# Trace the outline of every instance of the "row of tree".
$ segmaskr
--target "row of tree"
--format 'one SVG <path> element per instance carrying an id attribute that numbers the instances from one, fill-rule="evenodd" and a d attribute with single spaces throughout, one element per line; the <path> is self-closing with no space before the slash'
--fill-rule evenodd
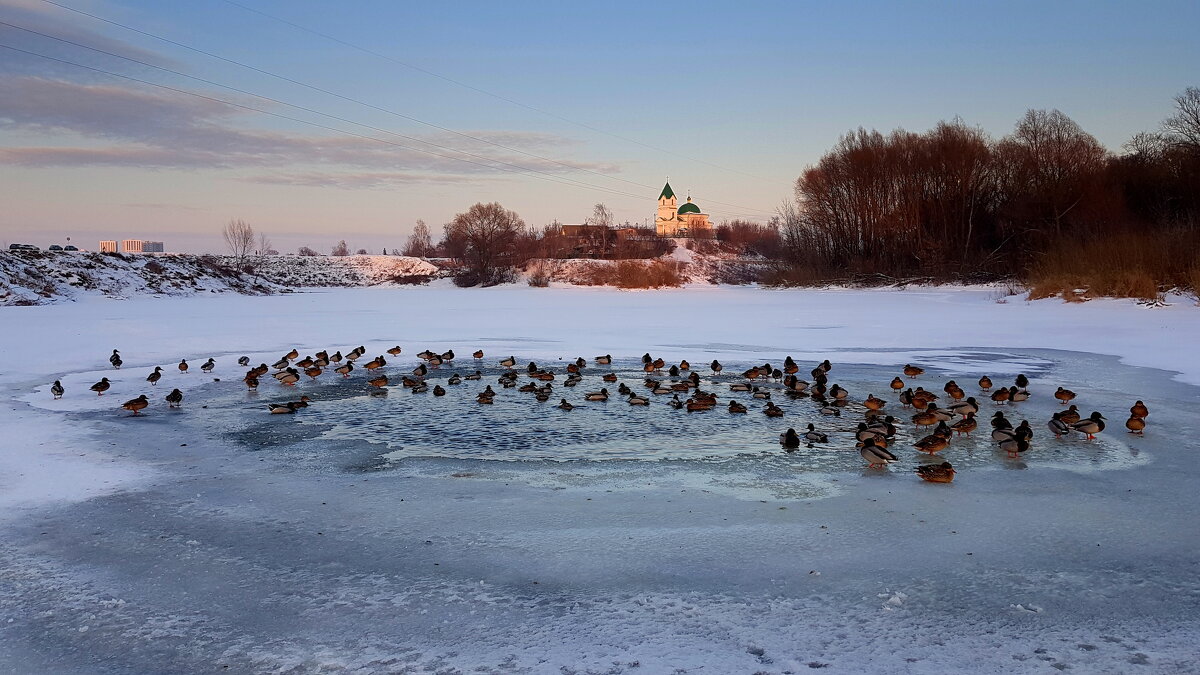
<path id="1" fill-rule="evenodd" d="M 794 201 L 784 204 L 777 219 L 783 256 L 793 264 L 832 273 L 843 270 L 899 276 L 971 277 L 976 275 L 1019 276 L 1033 268 L 1046 250 L 1072 246 L 1083 240 L 1134 232 L 1153 238 L 1166 232 L 1195 231 L 1200 223 L 1200 89 L 1189 88 L 1175 99 L 1175 112 L 1156 132 L 1138 134 L 1117 156 L 1059 110 L 1029 110 L 1009 135 L 997 140 L 959 120 L 941 123 L 925 134 L 898 130 L 889 134 L 859 129 L 844 136 L 838 144 L 796 180 Z"/>

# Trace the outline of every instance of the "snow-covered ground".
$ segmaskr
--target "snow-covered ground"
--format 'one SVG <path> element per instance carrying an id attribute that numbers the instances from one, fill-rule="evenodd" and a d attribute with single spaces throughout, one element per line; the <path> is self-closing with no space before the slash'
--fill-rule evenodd
<path id="1" fill-rule="evenodd" d="M 648 292 L 513 286 L 464 290 L 436 281 L 430 286 L 338 289 L 283 295 L 81 300 L 67 305 L 0 308 L 3 409 L 0 460 L 0 669 L 15 672 L 719 672 L 1197 672 L 1200 599 L 1195 468 L 1200 361 L 1194 354 L 1200 311 L 1185 297 L 1155 309 L 1128 301 L 1028 302 L 991 288 L 812 291 L 717 287 Z M 952 486 L 924 484 L 911 474 L 912 449 L 889 471 L 864 471 L 842 422 L 820 418 L 809 403 L 780 400 L 789 413 L 776 425 L 757 412 L 735 425 L 723 410 L 690 417 L 656 401 L 636 414 L 620 401 L 555 415 L 512 390 L 502 390 L 494 410 L 472 402 L 505 355 L 561 369 L 561 360 L 611 353 L 629 385 L 643 390 L 631 367 L 643 352 L 700 366 L 717 357 L 733 371 L 791 354 L 804 368 L 827 357 L 857 400 L 913 361 L 929 371 L 918 383 L 936 391 L 951 376 L 968 388 L 985 371 L 1000 383 L 1027 371 L 1036 396 L 1008 413 L 1034 423 L 1036 448 L 1020 460 L 1006 460 L 983 439 L 956 442 L 944 455 L 963 469 Z M 329 373 L 288 393 L 266 378 L 257 396 L 244 392 L 237 356 L 270 363 L 287 351 L 346 350 L 362 343 L 371 357 L 398 343 L 405 351 L 388 362 L 393 381 L 413 368 L 420 349 L 456 350 L 455 371 L 488 370 L 489 377 L 435 401 L 396 388 L 384 399 L 367 397 L 361 371 L 344 384 Z M 1044 428 L 1059 383 L 1080 393 L 1080 408 L 1105 412 L 1111 427 L 1096 443 L 1053 440 Z M 774 436 L 810 420 L 836 433 L 831 449 L 782 454 Z M 1150 428 L 1143 439 L 1123 433 L 1124 413 L 1137 397 L 1151 406 Z M 297 416 L 267 416 L 263 403 L 312 393 L 315 405 Z M 115 406 L 144 391 L 155 402 L 142 419 Z M 174 386 L 187 392 L 183 410 L 168 413 L 160 398 Z M 576 402 L 600 381 L 591 367 L 584 386 L 556 391 Z M 86 389 L 102 375 L 114 381 L 111 393 L 99 398 Z M 155 364 L 168 371 L 157 388 L 143 382 Z M 113 347 L 126 358 L 119 372 L 106 364 Z M 55 378 L 68 388 L 59 402 L 47 390 Z M 219 365 L 210 376 L 196 371 L 210 355 Z M 730 378 L 708 384 L 726 399 Z M 173 365 L 186 356 L 193 372 L 179 375 Z M 477 348 L 488 353 L 481 367 L 468 356 Z"/>

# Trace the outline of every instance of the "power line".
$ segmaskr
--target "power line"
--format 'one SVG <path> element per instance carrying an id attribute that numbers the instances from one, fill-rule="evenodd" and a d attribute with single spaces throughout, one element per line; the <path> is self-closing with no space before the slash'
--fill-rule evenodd
<path id="1" fill-rule="evenodd" d="M 233 0 L 222 1 L 241 9 L 282 23 L 297 29 L 359 51 L 467 89 L 575 126 L 659 152 L 669 154 L 696 163 L 762 180 L 767 179 L 736 169 L 719 165 L 703 160 L 689 157 L 676 152 L 594 127 L 481 88 L 469 84 L 336 37 L 307 27 L 294 22 L 242 4 Z"/>
<path id="2" fill-rule="evenodd" d="M 471 135 L 379 106 L 282 75 L 146 31 L 50 0 L 41 0 L 48 4 L 184 49 L 298 86 L 407 120 L 478 142 L 490 145 L 545 161 L 563 166 L 572 170 L 591 173 L 607 179 L 619 181 L 652 191 L 658 188 L 573 165 Z M 747 212 L 755 212 L 767 214 L 772 212 L 757 208 L 723 202 L 705 198 L 708 202 Z M 442 146 L 398 134 L 396 135 L 444 149 L 478 157 L 468 152 Z M 360 124 L 361 126 L 378 130 L 380 129 Z M 269 98 L 254 94 L 250 94 L 264 99 Z M 490 158 L 484 158 L 490 161 L 501 161 Z M 359 124 L 348 120 L 341 120 L 354 124 Z M 379 130 L 385 133 L 394 133 L 385 130 Z M 128 58 L 118 55 L 113 55 L 119 58 Z M 143 64 L 152 67 L 158 67 L 151 64 Z M 86 45 L 78 45 L 89 49 Z M 217 86 L 225 86 L 213 83 Z"/>

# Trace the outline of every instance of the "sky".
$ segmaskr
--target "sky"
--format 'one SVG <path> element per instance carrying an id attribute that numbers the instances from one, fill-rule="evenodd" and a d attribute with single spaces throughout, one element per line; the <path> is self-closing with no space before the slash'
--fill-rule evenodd
<path id="1" fill-rule="evenodd" d="M 623 221 L 651 224 L 664 179 L 717 220 L 740 218 L 765 221 L 792 192 L 794 181 L 845 133 L 858 127 L 922 131 L 954 116 L 1003 137 L 1027 108 L 1059 108 L 1115 152 L 1135 133 L 1156 128 L 1171 112 L 1173 96 L 1200 83 L 1200 2 L 916 2 L 400 3 L 387 0 L 320 2 L 313 0 L 0 0 L 0 243 L 66 244 L 96 250 L 99 239 L 163 239 L 169 251 L 220 252 L 222 225 L 238 217 L 269 236 L 283 253 L 305 245 L 327 252 L 339 239 L 372 252 L 401 246 L 419 218 L 434 232 L 473 203 L 498 201 L 533 226 L 584 221 L 599 201 Z"/>

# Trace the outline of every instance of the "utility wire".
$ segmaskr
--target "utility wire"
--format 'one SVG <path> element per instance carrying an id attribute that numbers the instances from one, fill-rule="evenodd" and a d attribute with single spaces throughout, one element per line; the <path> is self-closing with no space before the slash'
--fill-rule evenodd
<path id="1" fill-rule="evenodd" d="M 658 188 L 545 157 L 468 134 L 382 107 L 317 86 L 275 73 L 146 31 L 50 0 L 41 0 L 48 4 L 196 53 L 323 94 L 452 134 L 474 141 L 490 145 L 566 167 L 572 170 L 590 173 L 609 179 L 624 182 L 651 191 Z M 771 211 L 704 198 L 708 202 L 747 212 L 771 214 Z M 442 146 L 435 146 L 459 152 L 465 152 Z"/>

